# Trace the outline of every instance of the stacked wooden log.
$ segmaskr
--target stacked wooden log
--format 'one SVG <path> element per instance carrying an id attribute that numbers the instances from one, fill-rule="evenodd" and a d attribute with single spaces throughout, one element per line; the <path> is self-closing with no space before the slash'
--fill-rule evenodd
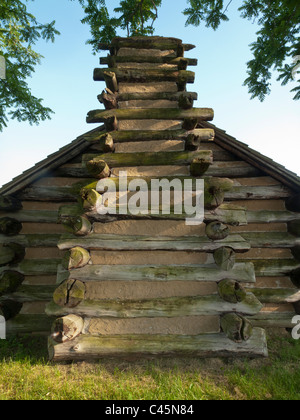
<path id="1" fill-rule="evenodd" d="M 110 50 L 110 55 L 100 61 L 110 67 L 94 70 L 94 80 L 106 82 L 106 90 L 98 97 L 107 109 L 88 112 L 87 123 L 104 123 L 105 131 L 88 138 L 95 152 L 82 155 L 82 171 L 89 174 L 91 180 L 72 192 L 79 203 L 60 207 L 59 218 L 69 233 L 62 236 L 57 246 L 66 253 L 58 273 L 58 284 L 51 303 L 46 308 L 47 314 L 56 317 L 49 340 L 49 355 L 52 360 L 76 360 L 118 355 L 154 355 L 175 354 L 207 356 L 231 356 L 236 355 L 267 356 L 265 330 L 253 326 L 248 318 L 259 313 L 263 306 L 256 296 L 242 284 L 256 284 L 255 268 L 252 262 L 239 261 L 237 256 L 250 250 L 251 243 L 240 235 L 231 233 L 231 226 L 247 225 L 245 208 L 224 202 L 226 195 L 234 191 L 234 182 L 227 178 L 218 178 L 212 167 L 214 157 L 221 153 L 213 147 L 214 130 L 198 127 L 199 122 L 213 119 L 213 110 L 208 108 L 194 108 L 193 103 L 198 95 L 186 91 L 186 84 L 194 82 L 194 73 L 187 70 L 187 65 L 196 65 L 196 60 L 183 58 L 184 51 L 193 48 L 176 39 L 155 37 L 139 38 L 116 38 L 110 46 L 101 46 Z M 150 213 L 148 206 L 133 214 L 118 202 L 116 213 L 100 213 L 99 207 L 104 199 L 105 189 L 100 180 L 108 181 L 116 186 L 121 186 L 124 170 L 128 176 L 127 180 L 142 180 L 145 186 L 152 185 L 153 179 L 190 181 L 193 189 L 196 179 L 204 179 L 204 224 L 188 225 L 186 221 L 188 214 L 175 212 L 175 199 L 168 213 L 162 212 L 160 206 Z M 231 155 L 222 152 L 223 160 L 231 159 Z M 128 198 L 133 191 L 129 189 L 125 191 Z"/>

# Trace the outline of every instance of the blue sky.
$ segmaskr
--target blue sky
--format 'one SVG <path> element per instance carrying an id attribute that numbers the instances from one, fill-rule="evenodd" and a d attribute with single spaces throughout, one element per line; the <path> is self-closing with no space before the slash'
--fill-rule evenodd
<path id="1" fill-rule="evenodd" d="M 186 0 L 163 0 L 163 5 L 159 10 L 159 18 L 156 23 L 155 35 L 181 38 L 184 42 L 196 45 L 195 49 L 185 55 L 198 60 L 198 66 L 190 69 L 196 72 L 196 79 L 194 85 L 188 85 L 189 89 L 198 93 L 197 107 L 212 107 L 216 113 L 213 123 L 241 141 L 287 167 L 300 175 L 299 161 L 300 119 L 300 101 L 292 101 L 291 86 L 283 87 L 274 78 L 271 95 L 262 103 L 257 100 L 251 100 L 247 88 L 242 84 L 246 77 L 246 62 L 251 59 L 249 44 L 254 41 L 257 28 L 255 24 L 240 18 L 234 2 L 230 5 L 229 14 L 230 22 L 223 24 L 216 32 L 203 26 L 198 28 L 185 26 L 185 18 L 181 12 L 186 6 Z M 36 0 L 29 4 L 30 10 L 40 22 L 49 22 L 56 19 L 56 27 L 61 33 L 54 43 L 39 42 L 35 49 L 45 57 L 29 82 L 34 95 L 44 99 L 44 105 L 53 109 L 55 113 L 50 121 L 43 122 L 38 126 L 10 121 L 7 128 L 0 134 L 1 147 L 0 164 L 0 185 L 4 184 L 80 135 L 94 128 L 95 125 L 87 124 L 85 120 L 88 111 L 102 107 L 96 97 L 104 88 L 104 82 L 93 82 L 93 69 L 99 66 L 99 57 L 107 54 L 101 51 L 97 56 L 91 54 L 91 47 L 85 44 L 89 36 L 89 26 L 81 24 L 83 12 L 77 1 L 63 0 Z M 107 0 L 112 8 L 118 5 L 118 0 Z"/>

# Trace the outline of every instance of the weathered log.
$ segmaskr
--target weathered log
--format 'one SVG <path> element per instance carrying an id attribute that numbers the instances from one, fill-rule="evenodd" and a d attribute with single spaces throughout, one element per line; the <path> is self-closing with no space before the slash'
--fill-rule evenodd
<path id="1" fill-rule="evenodd" d="M 246 188 L 242 186 L 234 186 L 230 192 L 226 196 L 226 200 L 249 200 L 247 199 L 258 200 L 283 199 L 288 195 L 288 190 L 282 186 L 274 185 L 276 186 L 267 186 L 269 187 L 261 186 L 247 186 Z"/>
<path id="2" fill-rule="evenodd" d="M 296 236 L 300 237 L 300 220 L 296 220 L 294 221 L 290 221 L 292 222 L 288 223 L 288 231 L 292 234 Z"/>
<path id="3" fill-rule="evenodd" d="M 182 59 L 182 57 L 176 57 L 176 58 L 165 56 L 144 56 L 140 55 L 112 56 L 108 55 L 107 57 L 100 57 L 100 65 L 107 65 L 112 68 L 116 68 L 118 64 L 127 63 L 152 63 L 157 65 L 162 64 L 176 65 L 178 66 Z M 199 60 L 192 58 L 184 58 L 187 62 L 187 66 L 197 66 Z"/>
<path id="4" fill-rule="evenodd" d="M 223 223 L 219 222 L 220 221 L 217 221 L 207 224 L 206 229 L 206 235 L 212 240 L 221 240 L 225 238 L 229 235 L 229 227 Z"/>
<path id="5" fill-rule="evenodd" d="M 145 131 L 139 130 L 123 131 L 115 131 L 110 133 L 115 143 L 134 142 L 144 140 L 142 141 L 155 140 L 185 140 L 191 133 L 202 140 L 200 141 L 213 141 L 215 133 L 213 129 L 195 129 L 191 131 L 187 131 L 183 129 L 178 130 L 153 130 Z M 98 142 L 101 138 L 103 134 L 95 134 L 95 135 L 87 137 L 86 140 L 92 142 L 90 143 Z"/>
<path id="6" fill-rule="evenodd" d="M 286 206 L 287 210 L 295 212 L 300 212 L 300 194 L 298 194 L 288 198 L 286 201 Z"/>
<path id="7" fill-rule="evenodd" d="M 17 235 L 22 229 L 22 222 L 21 224 L 18 220 L 8 217 L 3 217 L 5 218 L 0 218 L 0 234 L 3 234 L 9 236 Z"/>
<path id="8" fill-rule="evenodd" d="M 70 270 L 79 268 L 83 267 L 89 263 L 91 257 L 90 256 L 89 251 L 81 247 L 77 246 L 78 247 L 74 247 L 67 252 L 64 257 L 62 263 L 63 268 Z"/>
<path id="9" fill-rule="evenodd" d="M 158 81 L 176 81 L 179 83 L 194 83 L 195 77 L 195 72 L 183 70 L 179 71 L 175 71 L 172 69 L 128 69 L 112 68 L 108 70 L 100 68 L 96 68 L 94 71 L 94 77 L 93 75 L 95 81 L 105 81 L 109 89 L 113 92 L 118 92 L 118 87 L 117 82 L 130 83 L 144 83 Z"/>
<path id="10" fill-rule="evenodd" d="M 203 150 L 195 152 L 189 152 L 185 151 L 181 152 L 165 152 L 153 153 L 149 152 L 129 153 L 109 153 L 104 155 L 90 154 L 84 154 L 82 157 L 82 162 L 86 164 L 89 171 L 94 177 L 104 178 L 108 177 L 110 173 L 109 167 L 113 168 L 131 166 L 147 166 L 170 165 L 189 165 L 196 159 L 199 161 L 205 161 L 208 165 L 212 163 L 213 158 L 213 154 L 211 150 Z"/>
<path id="11" fill-rule="evenodd" d="M 104 91 L 97 97 L 100 103 L 104 104 L 105 108 L 108 109 L 117 109 L 118 107 L 118 102 L 116 93 L 112 92 L 109 88 L 105 88 L 107 89 Z"/>
<path id="12" fill-rule="evenodd" d="M 236 303 L 241 302 L 246 298 L 248 294 L 238 281 L 230 279 L 225 279 L 218 283 L 218 292 L 220 297 L 226 301 L 232 303 Z"/>
<path id="13" fill-rule="evenodd" d="M 100 146 L 100 150 L 102 150 L 104 154 L 105 153 L 110 153 L 115 151 L 114 141 L 112 137 L 109 133 L 106 133 L 101 136 L 100 135 L 99 141 L 97 145 Z"/>
<path id="14" fill-rule="evenodd" d="M 217 282 L 230 277 L 232 279 L 240 282 L 255 283 L 256 280 L 253 263 L 236 263 L 234 267 L 231 271 L 221 271 L 215 264 L 207 265 L 203 264 L 195 265 L 151 265 L 119 265 L 115 266 L 105 265 L 88 265 L 69 274 L 73 278 L 84 281 L 149 281 L 160 281 L 164 282 L 173 281 L 201 281 L 199 282 L 213 281 Z"/>
<path id="15" fill-rule="evenodd" d="M 197 100 L 198 96 L 196 92 L 121 92 L 123 93 L 118 93 L 117 98 L 119 102 L 125 102 L 135 100 L 160 100 L 179 101 L 179 98 L 187 97 L 191 100 Z"/>
<path id="16" fill-rule="evenodd" d="M 196 357 L 261 357 L 267 357 L 268 355 L 266 336 L 264 330 L 260 328 L 254 328 L 252 336 L 247 342 L 239 343 L 235 343 L 228 339 L 225 334 L 205 334 L 194 336 L 164 336 L 160 335 L 156 336 L 143 335 L 98 337 L 81 335 L 74 340 L 63 344 L 59 344 L 50 339 L 48 343 L 49 358 L 53 361 L 66 361 L 91 360 L 114 356 L 118 357 L 133 356 L 137 357 L 147 355 L 155 356 L 158 355 L 179 355 L 183 356 L 192 355 Z"/>
<path id="17" fill-rule="evenodd" d="M 19 286 L 21 285 L 24 280 L 24 275 L 16 271 L 7 270 L 0 274 L 0 296 L 8 293 L 12 293 L 16 291 Z"/>
<path id="18" fill-rule="evenodd" d="M 243 316 L 232 313 L 231 314 L 227 314 L 221 317 L 221 327 L 223 331 L 229 339 L 237 343 L 240 343 L 244 341 L 248 341 L 252 335 L 253 329 L 251 322 Z"/>
<path id="19" fill-rule="evenodd" d="M 119 90 L 118 85 L 117 77 L 114 71 L 103 70 L 102 77 L 101 81 L 102 80 L 105 81 L 107 87 L 110 91 L 114 93 L 118 91 Z M 100 79 L 95 79 L 95 72 L 94 74 L 94 80 L 98 80 Z"/>
<path id="20" fill-rule="evenodd" d="M 235 252 L 233 248 L 227 246 L 218 248 L 214 253 L 214 258 L 215 262 L 221 269 L 226 271 L 231 270 L 232 270 L 235 264 L 236 260 L 235 256 Z"/>
<path id="21" fill-rule="evenodd" d="M 207 189 L 205 189 L 205 194 L 204 198 L 205 204 L 205 208 L 211 210 L 215 209 L 221 205 L 224 201 L 225 195 L 225 191 L 215 185 Z"/>
<path id="22" fill-rule="evenodd" d="M 72 217 L 62 220 L 62 223 L 66 229 L 69 232 L 79 236 L 84 236 L 89 234 L 92 230 L 92 226 L 90 222 L 86 217 L 82 216 L 75 216 L 77 217 Z"/>
<path id="23" fill-rule="evenodd" d="M 189 151 L 194 151 L 198 150 L 201 144 L 201 137 L 198 136 L 194 134 L 189 134 L 186 139 L 185 144 L 185 149 Z"/>
<path id="24" fill-rule="evenodd" d="M 147 215 L 146 212 L 136 214 L 132 214 L 128 212 L 125 214 L 100 214 L 94 209 L 84 212 L 91 222 L 95 222 L 108 223 L 117 220 L 137 219 L 140 220 L 146 219 L 161 220 L 185 220 L 191 216 L 184 212 L 181 214 L 175 214 L 171 208 L 167 215 L 160 212 L 159 214 L 154 214 L 150 212 Z M 211 211 L 205 211 L 204 220 L 205 223 L 213 222 L 217 220 L 220 222 L 235 226 L 248 225 L 245 208 L 229 204 L 223 204 L 217 208 Z M 81 206 L 62 206 L 59 211 L 59 222 L 68 224 L 68 219 L 79 215 L 83 215 L 84 210 Z M 118 210 L 117 205 L 115 210 Z"/>
<path id="25" fill-rule="evenodd" d="M 133 250 L 137 251 L 142 250 L 186 251 L 195 251 L 212 252 L 223 248 L 218 248 L 223 245 L 225 250 L 229 249 L 232 253 L 227 257 L 231 260 L 229 264 L 227 260 L 215 257 L 218 266 L 227 271 L 233 268 L 231 262 L 233 258 L 234 249 L 238 252 L 244 252 L 250 249 L 250 245 L 239 235 L 230 235 L 223 240 L 217 243 L 205 237 L 167 237 L 163 236 L 157 237 L 121 235 L 110 235 L 92 234 L 87 237 L 75 238 L 71 235 L 63 235 L 58 242 L 57 246 L 61 250 L 66 250 L 78 246 L 89 249 L 118 251 Z"/>
<path id="26" fill-rule="evenodd" d="M 0 195 L 0 211 L 18 211 L 22 209 L 23 208 L 22 204 L 20 200 L 12 196 L 6 195 Z"/>
<path id="27" fill-rule="evenodd" d="M 117 116 L 111 116 L 107 118 L 106 118 L 104 122 L 106 132 L 112 132 L 116 130 L 118 130 L 118 121 L 116 117 Z"/>
<path id="28" fill-rule="evenodd" d="M 43 335 L 48 334 L 51 329 L 51 326 L 55 319 L 55 317 L 50 317 L 44 314 L 18 314 L 12 319 L 6 322 L 6 332 L 7 336 L 16 336 L 16 334 L 31 334 L 38 333 Z"/>
<path id="29" fill-rule="evenodd" d="M 192 176 L 199 177 L 203 175 L 203 174 L 207 172 L 212 163 L 212 154 L 211 157 L 209 159 L 205 158 L 194 158 L 191 163 L 190 166 L 190 172 Z"/>
<path id="30" fill-rule="evenodd" d="M 23 260 L 25 256 L 25 249 L 22 245 L 15 243 L 8 243 L 1 246 L 0 247 L 0 266 L 4 266 L 10 264 L 17 264 Z"/>
<path id="31" fill-rule="evenodd" d="M 96 190 L 92 189 L 82 189 L 81 193 L 81 197 L 83 201 L 83 203 L 82 205 L 84 209 L 89 210 L 96 208 L 97 204 L 98 203 L 102 203 L 102 198 L 101 196 Z"/>
<path id="32" fill-rule="evenodd" d="M 51 300 L 56 286 L 54 285 L 33 285 L 21 284 L 15 292 L 6 294 L 5 297 L 21 303 L 30 302 L 44 302 L 42 301 L 48 302 Z"/>
<path id="33" fill-rule="evenodd" d="M 3 266 L 7 265 L 12 263 L 15 257 L 15 253 L 14 252 L 10 247 L 2 246 L 0 248 L 0 267 Z"/>
<path id="34" fill-rule="evenodd" d="M 179 72 L 181 70 L 186 70 L 188 66 L 189 62 L 189 60 L 188 59 L 183 57 L 179 57 L 179 59 L 177 63 L 178 63 L 178 68 Z"/>
<path id="35" fill-rule="evenodd" d="M 19 302 L 13 301 L 15 300 L 11 300 L 7 299 L 9 300 L 0 301 L 0 315 L 4 317 L 6 321 L 13 318 L 21 311 L 23 304 Z"/>
<path id="36" fill-rule="evenodd" d="M 194 101 L 192 97 L 182 93 L 179 97 L 178 102 L 179 108 L 185 109 L 189 109 L 193 108 Z"/>
<path id="37" fill-rule="evenodd" d="M 54 303 L 61 307 L 74 308 L 80 304 L 84 300 L 85 296 L 85 284 L 78 280 L 67 280 L 60 285 L 53 293 L 53 299 Z"/>
<path id="38" fill-rule="evenodd" d="M 25 259 L 18 265 L 14 269 L 23 274 L 29 276 L 52 275 L 57 275 L 57 266 L 61 263 L 61 259 Z"/>
<path id="39" fill-rule="evenodd" d="M 83 319 L 78 316 L 70 314 L 66 316 L 56 319 L 53 324 L 51 330 L 51 337 L 55 342 L 60 343 L 64 343 L 73 340 L 80 335 L 83 329 L 84 323 Z"/>
<path id="40" fill-rule="evenodd" d="M 106 178 L 110 176 L 110 169 L 106 161 L 103 160 L 103 156 L 88 155 L 84 155 L 83 158 L 83 162 L 91 176 L 96 177 L 94 178 L 101 179 Z"/>
<path id="41" fill-rule="evenodd" d="M 9 237 L 4 236 L 0 234 L 0 244 L 17 243 L 25 247 L 34 247 L 32 248 L 41 247 L 55 247 L 61 235 L 59 234 L 28 234 L 24 235 L 20 235 Z"/>
<path id="42" fill-rule="evenodd" d="M 130 55 L 124 55 L 112 56 L 108 55 L 107 57 L 100 57 L 100 65 L 109 65 L 109 67 L 116 67 L 120 64 L 125 63 L 136 63 L 141 64 L 145 63 L 148 64 L 150 63 L 156 65 L 165 64 L 174 65 L 178 66 L 181 61 L 183 57 L 176 57 L 176 58 L 169 56 L 161 56 L 149 55 L 145 56 L 141 55 Z M 198 60 L 194 58 L 184 58 L 186 61 L 188 66 L 197 66 Z"/>
<path id="43" fill-rule="evenodd" d="M 204 183 L 205 191 L 208 191 L 213 188 L 217 188 L 225 191 L 229 191 L 232 187 L 234 185 L 234 181 L 228 178 L 207 177 L 203 177 Z M 153 178 L 153 177 L 142 176 L 138 178 L 144 180 L 145 180 L 149 189 L 151 188 L 151 191 L 157 191 L 158 185 L 156 182 L 153 182 L 153 179 L 158 180 L 166 180 L 170 182 L 175 178 L 171 176 Z M 97 189 L 99 193 L 104 193 L 106 190 L 99 188 L 102 186 L 97 184 L 100 182 L 98 180 L 84 186 L 81 191 L 83 193 L 89 190 L 95 190 Z M 191 176 L 176 176 L 176 180 L 177 179 L 181 181 L 181 186 L 179 190 L 182 191 L 182 185 L 184 185 L 184 182 L 188 180 L 192 181 L 192 191 L 196 191 L 197 184 L 195 178 Z M 120 187 L 120 177 L 109 177 L 115 184 L 117 189 L 121 188 Z M 128 187 L 128 191 L 136 192 L 136 188 L 132 189 L 130 187 L 130 182 L 136 179 L 135 177 L 127 177 Z M 174 191 L 177 191 L 177 184 L 174 183 Z M 228 206 L 227 204 L 224 206 Z"/>
<path id="44" fill-rule="evenodd" d="M 183 45 L 185 50 L 186 47 L 188 52 L 194 46 L 187 44 L 185 48 L 185 44 L 182 44 L 182 40 L 176 38 L 172 38 L 156 36 L 147 37 L 137 36 L 128 38 L 116 37 L 111 41 L 109 48 L 114 48 L 118 49 L 123 48 L 149 49 L 168 50 L 177 50 L 177 47 Z M 100 45 L 99 49 L 105 48 L 106 50 L 105 44 L 98 44 Z"/>
<path id="45" fill-rule="evenodd" d="M 198 124 L 198 119 L 194 117 L 188 117 L 184 118 L 182 126 L 183 129 L 189 131 L 196 129 L 196 128 Z M 182 90 L 180 86 L 178 87 L 179 91 L 183 91 Z"/>
<path id="46" fill-rule="evenodd" d="M 243 232 L 242 236 L 250 242 L 252 248 L 291 248 L 296 249 L 300 244 L 300 238 L 295 237 L 291 234 L 284 232 Z"/>
<path id="47" fill-rule="evenodd" d="M 187 110 L 178 109 L 174 108 L 158 108 L 144 109 L 127 109 L 105 110 L 95 110 L 88 113 L 87 119 L 87 123 L 104 123 L 110 118 L 114 117 L 118 120 L 134 120 L 147 119 L 170 120 L 184 120 L 190 118 L 194 119 L 197 121 L 205 120 L 208 121 L 213 119 L 214 115 L 214 111 L 210 108 L 194 108 Z M 191 128 L 192 130 L 195 126 Z"/>
<path id="48" fill-rule="evenodd" d="M 269 259 L 271 260 L 263 259 L 254 259 L 252 260 L 246 260 L 253 263 L 257 277 L 271 277 L 291 275 L 291 272 L 300 268 L 300 263 L 294 259 Z M 239 258 L 238 261 L 241 262 L 244 260 Z"/>
<path id="49" fill-rule="evenodd" d="M 249 223 L 286 223 L 294 221 L 300 221 L 300 214 L 298 213 L 286 211 L 275 211 L 269 210 L 255 211 L 251 211 L 247 210 L 247 218 Z M 294 234 L 293 232 L 295 229 L 295 235 L 298 236 L 296 232 L 298 231 L 296 223 L 295 225 L 291 225 L 291 229 L 290 233 Z"/>
<path id="50" fill-rule="evenodd" d="M 74 305 L 70 306 L 65 304 L 64 297 L 65 293 L 60 293 L 61 299 L 56 299 L 46 306 L 46 313 L 50 315 L 59 315 L 71 313 L 81 316 L 85 316 L 111 318 L 145 318 L 188 316 L 214 315 L 218 315 L 235 311 L 247 315 L 252 315 L 256 314 L 261 310 L 263 306 L 253 294 L 247 294 L 246 298 L 241 302 L 234 304 L 224 301 L 218 296 L 213 295 L 203 296 L 162 298 L 139 300 L 85 300 L 80 300 L 82 292 L 79 299 L 75 299 Z M 56 301 L 60 302 L 59 306 Z"/>
<path id="51" fill-rule="evenodd" d="M 265 304 L 270 303 L 282 304 L 287 303 L 297 303 L 300 299 L 300 293 L 298 289 L 286 288 L 263 288 L 252 286 L 254 287 L 247 287 L 246 290 L 247 292 L 251 292 L 258 298 L 260 302 Z"/>

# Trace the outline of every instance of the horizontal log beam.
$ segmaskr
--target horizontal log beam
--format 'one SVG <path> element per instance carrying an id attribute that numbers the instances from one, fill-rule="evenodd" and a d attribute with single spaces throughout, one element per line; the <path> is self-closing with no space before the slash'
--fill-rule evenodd
<path id="1" fill-rule="evenodd" d="M 249 223 L 285 223 L 293 221 L 297 221 L 300 220 L 300 213 L 295 213 L 287 211 L 274 211 L 270 210 L 254 211 L 249 211 L 248 209 L 247 214 L 247 219 Z"/>
<path id="2" fill-rule="evenodd" d="M 132 142 L 142 141 L 161 140 L 177 140 L 186 139 L 191 133 L 198 137 L 203 141 L 213 141 L 215 133 L 213 129 L 195 129 L 191 131 L 187 131 L 182 129 L 177 130 L 153 130 L 141 131 L 143 130 L 116 131 L 109 133 L 113 139 L 115 143 Z M 104 134 L 97 134 L 86 136 L 86 140 L 90 142 L 98 142 Z"/>
<path id="3" fill-rule="evenodd" d="M 157 220 L 185 220 L 192 216 L 185 213 L 179 214 L 175 214 L 172 210 L 166 214 L 151 214 L 151 212 L 142 214 L 133 215 L 129 213 L 125 214 L 111 214 L 101 215 L 94 209 L 89 211 L 85 209 L 85 215 L 89 218 L 90 222 L 97 222 L 108 223 L 117 220 L 137 219 L 138 220 L 150 219 Z M 220 221 L 227 224 L 236 226 L 241 225 L 248 225 L 245 209 L 239 206 L 235 206 L 230 204 L 222 204 L 217 209 L 205 211 L 204 218 L 204 222 Z M 61 223 L 65 219 L 82 214 L 83 210 L 80 206 L 62 206 L 59 211 L 59 219 Z"/>
<path id="4" fill-rule="evenodd" d="M 38 247 L 56 247 L 58 241 L 61 235 L 62 234 L 28 234 L 24 235 L 20 235 L 14 236 L 8 238 L 0 234 L 0 244 L 9 243 L 16 243 L 28 248 L 31 247 L 37 248 Z"/>
<path id="5" fill-rule="evenodd" d="M 232 270 L 228 271 L 222 271 L 215 264 L 207 265 L 172 265 L 166 266 L 154 265 L 150 266 L 146 265 L 119 265 L 115 266 L 105 265 L 89 265 L 70 273 L 70 277 L 77 280 L 88 281 L 149 281 L 147 282 L 156 281 L 166 282 L 173 281 L 197 281 L 201 282 L 214 281 L 220 281 L 226 278 L 230 278 L 242 282 L 247 282 L 252 283 L 256 281 L 253 263 L 246 262 L 244 263 L 236 263 Z"/>
<path id="6" fill-rule="evenodd" d="M 50 329 L 51 331 L 51 326 L 55 319 L 55 317 L 50 317 L 44 314 L 19 314 L 6 322 L 6 332 L 7 336 L 14 336 L 17 334 L 33 334 L 31 333 L 47 334 L 48 336 Z"/>
<path id="7" fill-rule="evenodd" d="M 50 315 L 57 315 L 59 316 L 72 313 L 81 316 L 85 316 L 111 318 L 146 318 L 187 316 L 212 315 L 218 315 L 232 312 L 236 312 L 247 315 L 252 315 L 256 314 L 264 307 L 252 293 L 247 293 L 245 299 L 241 302 L 234 304 L 225 301 L 216 295 L 188 297 L 178 297 L 142 300 L 137 301 L 133 300 L 93 300 L 83 300 L 75 307 L 59 306 L 52 302 L 46 306 L 46 313 Z"/>
<path id="8" fill-rule="evenodd" d="M 300 268 L 300 262 L 293 259 L 279 259 L 269 260 L 263 259 L 265 260 L 256 259 L 258 260 L 249 260 L 253 263 L 255 271 L 257 277 L 264 277 L 289 276 L 294 271 Z M 238 262 L 243 262 L 243 258 L 238 258 Z"/>
<path id="9" fill-rule="evenodd" d="M 17 211 L 22 209 L 22 205 L 21 201 L 16 198 L 12 196 L 6 195 L 0 195 L 0 212 L 5 211 Z"/>
<path id="10" fill-rule="evenodd" d="M 118 93 L 116 96 L 118 102 L 124 102 L 136 100 L 160 100 L 179 101 L 180 98 L 185 97 L 189 98 L 193 100 L 198 100 L 198 94 L 194 92 L 127 92 L 123 93 Z"/>
<path id="11" fill-rule="evenodd" d="M 300 244 L 300 238 L 295 237 L 287 232 L 243 232 L 242 237 L 250 243 L 252 248 L 292 248 Z"/>
<path id="12" fill-rule="evenodd" d="M 279 185 L 273 186 L 235 186 L 225 195 L 225 199 L 228 200 L 261 199 L 261 200 L 280 199 L 286 198 L 290 195 L 290 191 L 283 186 Z"/>
<path id="13" fill-rule="evenodd" d="M 182 83 L 194 83 L 195 77 L 195 73 L 190 71 L 184 70 L 162 69 L 132 69 L 112 68 L 108 69 L 96 68 L 93 75 L 94 81 L 107 81 L 108 75 L 115 75 L 116 81 L 126 83 L 131 82 L 139 83 L 143 83 L 159 81 L 172 81 Z M 110 83 L 106 86 L 115 93 L 118 90 L 115 84 Z"/>
<path id="14" fill-rule="evenodd" d="M 178 46 L 182 46 L 186 45 L 182 43 L 182 40 L 175 38 L 162 37 L 158 36 L 144 37 L 137 36 L 128 38 L 124 37 L 117 37 L 113 38 L 113 39 L 109 45 L 109 48 L 114 48 L 118 49 L 123 48 L 147 49 L 170 50 L 174 49 L 177 51 Z M 99 48 L 106 45 L 100 44 Z M 186 47 L 191 49 L 192 46 Z"/>
<path id="15" fill-rule="evenodd" d="M 152 108 L 150 109 L 128 109 L 106 110 L 94 110 L 89 112 L 87 118 L 87 123 L 105 123 L 109 118 L 115 117 L 119 120 L 141 120 L 147 119 L 170 120 L 183 120 L 192 118 L 193 119 L 209 121 L 214 118 L 214 111 L 210 108 L 194 108 L 186 110 L 179 109 L 173 108 L 168 109 L 166 108 Z"/>
<path id="16" fill-rule="evenodd" d="M 87 360 L 98 359 L 105 357 L 118 356 L 116 357 L 150 355 L 154 356 L 161 355 L 183 356 L 212 357 L 267 357 L 268 353 L 265 333 L 263 329 L 254 328 L 252 337 L 246 342 L 237 344 L 228 339 L 225 334 L 206 334 L 195 336 L 165 336 L 161 335 L 157 336 L 142 335 L 97 337 L 81 335 L 73 341 L 62 344 L 57 344 L 53 340 L 49 340 L 48 345 L 49 357 L 51 361 L 78 360 Z"/>
<path id="17" fill-rule="evenodd" d="M 180 63 L 181 57 L 174 58 L 166 56 L 153 56 L 129 55 L 124 56 L 116 56 L 100 57 L 100 65 L 110 65 L 112 61 L 117 64 L 130 63 L 145 63 L 162 64 L 177 65 Z M 198 66 L 198 60 L 194 58 L 185 58 L 188 66 Z"/>
<path id="18" fill-rule="evenodd" d="M 202 151 L 190 152 L 187 151 L 183 152 L 165 152 L 153 153 L 149 152 L 129 153 L 109 153 L 100 155 L 98 154 L 84 154 L 82 158 L 83 165 L 94 159 L 105 161 L 110 168 L 135 166 L 180 165 L 189 165 L 195 158 L 207 161 L 212 163 L 213 159 L 213 152 L 209 150 L 200 150 Z"/>
<path id="19" fill-rule="evenodd" d="M 297 289 L 283 288 L 258 288 L 260 287 L 246 287 L 246 290 L 253 293 L 259 300 L 260 302 L 264 303 L 278 303 L 276 304 L 285 303 L 294 303 L 300 301 L 300 293 Z"/>
<path id="20" fill-rule="evenodd" d="M 250 245 L 239 235 L 231 235 L 222 241 L 214 242 L 205 237 L 156 237 L 140 236 L 118 235 L 110 235 L 92 234 L 87 237 L 81 238 L 75 238 L 70 235 L 63 235 L 58 243 L 58 248 L 61 250 L 71 249 L 75 246 L 78 246 L 89 249 L 108 250 L 117 250 L 121 251 L 130 250 L 152 250 L 185 251 L 193 251 L 212 252 L 222 246 L 229 247 L 237 252 L 244 252 L 250 249 Z"/>

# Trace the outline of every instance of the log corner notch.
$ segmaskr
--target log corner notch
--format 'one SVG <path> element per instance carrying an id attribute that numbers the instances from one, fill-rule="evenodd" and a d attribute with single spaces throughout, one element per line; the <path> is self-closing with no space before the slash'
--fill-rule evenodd
<path id="1" fill-rule="evenodd" d="M 10 211 L 8 212 L 13 212 L 17 211 L 22 210 L 23 207 L 21 201 L 18 199 L 12 196 L 8 195 L 0 195 L 0 212 L 5 212 Z"/>

